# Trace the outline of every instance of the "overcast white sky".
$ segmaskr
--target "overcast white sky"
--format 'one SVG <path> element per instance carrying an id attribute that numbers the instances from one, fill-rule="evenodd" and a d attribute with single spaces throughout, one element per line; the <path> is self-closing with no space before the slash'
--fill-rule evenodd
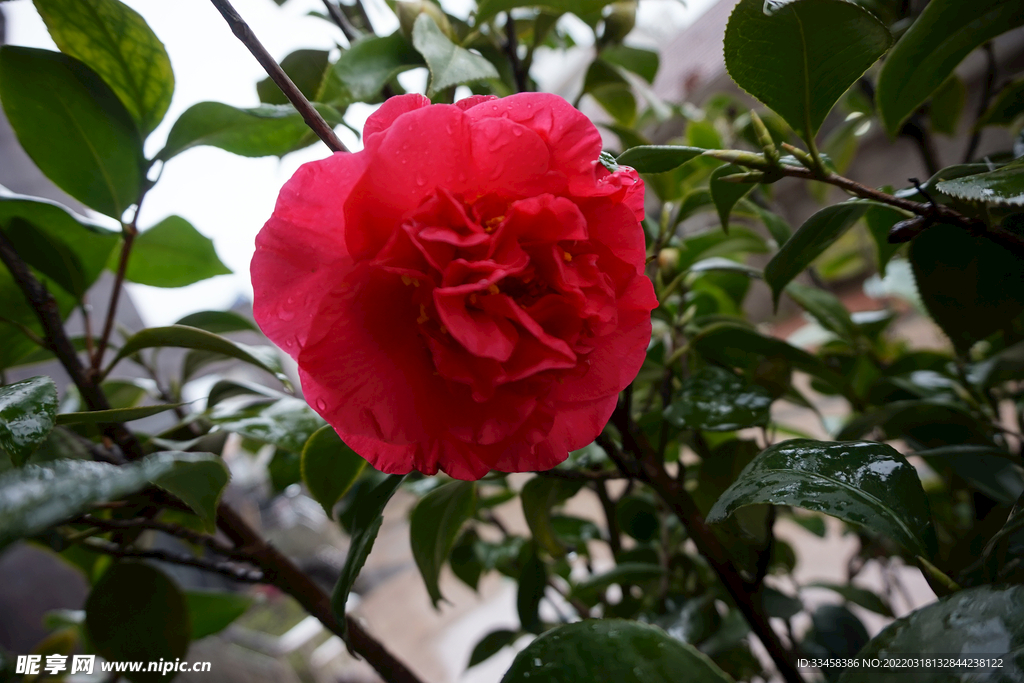
<path id="1" fill-rule="evenodd" d="M 280 187 L 302 163 L 327 156 L 328 149 L 319 143 L 283 158 L 243 158 L 209 147 L 194 148 L 169 161 L 158 184 L 147 196 L 140 215 L 140 226 L 144 229 L 172 214 L 181 215 L 214 241 L 219 256 L 235 274 L 213 278 L 182 289 L 165 290 L 131 284 L 131 294 L 148 325 L 168 324 L 192 311 L 229 308 L 239 297 L 252 298 L 248 272 L 255 235 L 271 213 Z M 254 85 L 266 75 L 244 46 L 235 38 L 211 3 L 205 0 L 123 0 L 145 18 L 167 48 L 177 78 L 174 97 L 164 122 L 150 137 L 146 152 L 151 155 L 160 149 L 174 120 L 191 105 L 208 99 L 242 107 L 259 105 Z M 236 8 L 273 56 L 280 59 L 297 48 L 331 49 L 343 39 L 339 30 L 324 20 L 306 15 L 308 11 L 324 9 L 321 0 L 290 0 L 281 8 L 270 0 L 235 0 Z M 640 22 L 649 44 L 665 44 L 670 37 L 703 10 L 712 0 L 692 0 L 687 8 L 677 0 L 643 0 Z M 4 2 L 9 44 L 55 49 L 30 0 Z M 570 64 L 554 54 L 534 68 L 534 76 L 558 77 Z M 387 10 L 372 13 L 378 33 L 386 34 L 398 27 L 394 17 Z M 361 104 L 350 109 L 346 121 L 359 129 L 372 109 Z M 425 83 L 425 69 L 402 78 L 407 88 Z M 339 128 L 339 135 L 352 150 L 360 148 L 351 132 Z M 464 0 L 443 3 L 451 12 L 463 14 Z M 383 7 L 383 0 L 368 0 L 370 6 Z"/>

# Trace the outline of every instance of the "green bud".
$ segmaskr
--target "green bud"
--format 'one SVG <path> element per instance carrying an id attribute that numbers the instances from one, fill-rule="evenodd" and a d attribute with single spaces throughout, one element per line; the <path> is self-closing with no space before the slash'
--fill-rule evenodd
<path id="1" fill-rule="evenodd" d="M 771 166 L 763 155 L 737 150 L 708 150 L 703 152 L 703 156 L 707 156 L 733 164 L 759 169 L 768 170 Z"/>
<path id="2" fill-rule="evenodd" d="M 678 248 L 662 248 L 657 255 L 657 261 L 659 268 L 663 273 L 674 274 L 678 269 L 680 255 Z"/>
<path id="3" fill-rule="evenodd" d="M 767 128 L 759 116 L 755 111 L 751 110 L 750 115 L 752 126 L 758 141 L 764 151 L 765 157 L 775 163 L 778 163 L 779 157 L 779 153 Z"/>
<path id="4" fill-rule="evenodd" d="M 399 0 L 395 5 L 395 10 L 400 23 L 400 30 L 405 38 L 411 41 L 414 23 L 420 14 L 425 13 L 432 18 L 442 32 L 453 42 L 457 42 L 453 29 L 447 17 L 439 6 L 429 0 Z"/>
<path id="5" fill-rule="evenodd" d="M 600 41 L 601 46 L 621 43 L 634 27 L 636 22 L 637 0 L 627 0 L 609 4 L 609 12 L 604 19 L 604 29 Z"/>
<path id="6" fill-rule="evenodd" d="M 791 154 L 803 165 L 810 170 L 816 171 L 817 167 L 812 156 L 807 152 L 787 143 L 782 143 L 782 147 Z"/>

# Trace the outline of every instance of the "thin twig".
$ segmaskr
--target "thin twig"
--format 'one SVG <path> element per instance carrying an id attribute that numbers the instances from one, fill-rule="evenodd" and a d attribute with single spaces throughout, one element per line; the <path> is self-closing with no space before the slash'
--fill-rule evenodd
<path id="1" fill-rule="evenodd" d="M 127 558 L 148 559 L 197 568 L 220 574 L 241 582 L 258 583 L 264 582 L 265 578 L 262 572 L 247 568 L 239 567 L 235 564 L 221 561 L 208 560 L 185 554 L 161 550 L 146 550 L 130 548 L 124 548 L 114 543 L 98 539 L 91 538 L 83 541 L 82 546 L 97 552 L 121 558 Z"/>
<path id="2" fill-rule="evenodd" d="M 73 519 L 68 523 L 79 524 L 86 524 L 109 530 L 138 529 L 158 531 L 165 534 L 176 537 L 196 545 L 201 545 L 218 554 L 239 561 L 251 562 L 252 558 L 247 553 L 221 541 L 212 536 L 178 525 L 150 519 L 142 519 L 120 520 L 98 518 L 92 515 L 85 514 Z"/>
<path id="3" fill-rule="evenodd" d="M 330 0 L 322 0 L 331 19 L 336 23 L 343 33 L 351 45 L 354 42 L 360 37 L 360 33 L 335 3 Z"/>
<path id="4" fill-rule="evenodd" d="M 92 359 L 91 370 L 93 375 L 98 375 L 112 333 L 117 311 L 120 295 L 126 275 L 130 254 L 135 238 L 138 233 L 137 222 L 138 215 L 145 192 L 144 191 L 138 202 L 131 223 L 123 224 L 122 234 L 123 242 L 104 326 L 99 341 Z"/>
<path id="5" fill-rule="evenodd" d="M 506 14 L 506 22 L 505 26 L 506 40 L 504 47 L 509 60 L 510 65 L 513 75 L 517 92 L 524 92 L 528 90 L 528 74 L 524 69 L 518 54 L 518 43 L 514 19 L 510 10 Z"/>
<path id="6" fill-rule="evenodd" d="M 593 482 L 600 482 L 625 478 L 621 472 L 616 470 L 605 470 L 601 471 L 585 470 L 578 470 L 552 469 L 551 470 L 537 471 L 535 474 L 542 477 L 572 481 Z"/>
<path id="7" fill-rule="evenodd" d="M 597 495 L 605 515 L 609 535 L 608 542 L 614 557 L 616 557 L 620 554 L 622 549 L 621 542 L 621 535 L 616 514 L 615 505 L 611 498 L 604 481 L 598 481 L 593 483 Z"/>
<path id="8" fill-rule="evenodd" d="M 228 0 L 211 0 L 228 24 L 234 34 L 249 50 L 303 118 L 306 123 L 328 147 L 333 152 L 344 152 L 348 151 L 330 126 L 303 95 L 298 88 L 262 45 L 245 21 L 239 15 Z"/>
<path id="9" fill-rule="evenodd" d="M 976 124 L 988 109 L 993 93 L 997 75 L 997 66 L 994 49 L 990 40 L 983 45 L 986 56 L 986 74 L 981 97 L 975 118 Z M 962 163 L 970 163 L 976 152 L 981 138 L 981 128 L 976 128 L 972 134 L 967 148 Z"/>
<path id="10" fill-rule="evenodd" d="M 635 460 L 626 458 L 621 452 L 611 455 L 617 449 L 607 437 L 601 437 L 609 446 L 601 444 L 626 472 L 650 484 L 683 524 L 698 550 L 714 570 L 753 631 L 761 641 L 786 683 L 803 683 L 803 679 L 796 667 L 791 653 L 786 650 L 766 617 L 759 608 L 741 577 L 732 566 L 727 552 L 704 519 L 692 497 L 681 483 L 669 475 L 644 435 L 635 428 L 624 404 L 620 403 L 612 417 L 612 422 L 621 433 L 625 449 L 635 456 Z"/>

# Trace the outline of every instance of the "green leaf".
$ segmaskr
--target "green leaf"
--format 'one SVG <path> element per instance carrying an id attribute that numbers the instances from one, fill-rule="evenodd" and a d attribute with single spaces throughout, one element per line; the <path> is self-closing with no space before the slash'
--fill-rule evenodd
<path id="1" fill-rule="evenodd" d="M 816 287 L 803 285 L 796 282 L 790 282 L 785 289 L 787 294 L 818 321 L 821 326 L 833 332 L 846 341 L 851 342 L 859 336 L 859 331 L 845 306 L 835 295 Z"/>
<path id="2" fill-rule="evenodd" d="M 749 384 L 732 371 L 714 366 L 707 366 L 685 380 L 678 395 L 665 411 L 665 419 L 675 426 L 681 428 L 714 431 L 731 431 L 748 427 L 766 425 L 770 417 L 771 398 L 767 390 L 759 386 Z"/>
<path id="3" fill-rule="evenodd" d="M 813 582 L 803 586 L 803 588 L 822 588 L 830 590 L 838 594 L 845 600 L 868 610 L 889 618 L 895 617 L 890 607 L 877 595 L 872 591 L 849 584 L 844 585 L 825 582 Z"/>
<path id="4" fill-rule="evenodd" d="M 581 487 L 581 483 L 562 479 L 537 476 L 526 482 L 521 491 L 520 498 L 524 516 L 536 542 L 553 557 L 560 558 L 566 554 L 566 549 L 558 538 L 551 521 L 551 509 L 573 496 Z"/>
<path id="5" fill-rule="evenodd" d="M 167 472 L 153 479 L 153 483 L 175 496 L 191 508 L 202 521 L 206 530 L 211 533 L 216 531 L 217 510 L 221 496 L 231 476 L 224 463 L 212 455 L 213 459 L 192 461 L 182 460 L 178 462 Z M 187 453 L 167 452 L 174 457 L 187 457 Z"/>
<path id="6" fill-rule="evenodd" d="M 119 219 L 126 209 L 138 200 L 145 176 L 145 166 L 140 135 L 131 116 L 108 85 L 94 72 L 76 59 L 56 52 L 7 45 L 0 48 L 0 97 L 5 113 L 23 148 L 47 177 L 71 196 L 101 213 Z"/>
<path id="7" fill-rule="evenodd" d="M 839 431 L 838 438 L 844 440 L 859 438 L 877 428 L 882 430 L 887 439 L 901 439 L 910 440 L 917 446 L 925 448 L 937 448 L 952 444 L 970 444 L 992 446 L 991 429 L 987 427 L 961 405 L 923 400 L 890 401 L 884 405 L 855 416 Z"/>
<path id="8" fill-rule="evenodd" d="M 126 422 L 141 419 L 167 411 L 185 404 L 163 404 L 130 408 L 80 412 L 61 413 L 56 416 L 56 424 L 60 425 L 79 424 L 110 424 L 120 422 Z"/>
<path id="9" fill-rule="evenodd" d="M 736 84 L 775 111 L 805 140 L 812 140 L 828 113 L 843 94 L 888 49 L 891 38 L 885 27 L 867 11 L 855 4 L 838 0 L 798 0 L 791 2 L 763 2 L 759 0 L 741 0 L 730 16 L 724 36 L 724 53 L 727 70 Z"/>
<path id="10" fill-rule="evenodd" d="M 218 258 L 212 240 L 198 232 L 189 222 L 178 216 L 171 216 L 136 236 L 125 276 L 129 281 L 156 287 L 182 287 L 218 275 L 232 273 Z"/>
<path id="11" fill-rule="evenodd" d="M 342 628 L 342 637 L 347 640 L 347 623 L 345 615 L 345 607 L 352 587 L 370 552 L 383 521 L 383 510 L 404 479 L 406 475 L 389 475 L 381 480 L 376 485 L 362 488 L 353 502 L 354 515 L 350 527 L 350 543 L 345 564 L 331 595 L 331 608 Z"/>
<path id="12" fill-rule="evenodd" d="M 470 668 L 490 658 L 504 648 L 514 643 L 522 633 L 506 629 L 498 629 L 487 634 L 477 643 L 472 652 L 467 668 Z"/>
<path id="13" fill-rule="evenodd" d="M 682 679 L 689 683 L 729 683 L 733 680 L 707 657 L 691 645 L 676 640 L 657 627 L 619 619 L 584 620 L 557 627 L 537 638 L 518 654 L 511 667 L 502 679 L 502 683 L 567 683 L 571 681 L 586 681 L 590 683 L 679 683 Z"/>
<path id="14" fill-rule="evenodd" d="M 481 0 L 477 6 L 475 26 L 479 26 L 486 21 L 501 12 L 520 7 L 537 7 L 545 9 L 554 14 L 572 13 L 579 17 L 596 13 L 615 0 Z"/>
<path id="15" fill-rule="evenodd" d="M 693 340 L 693 345 L 704 357 L 732 367 L 744 368 L 758 364 L 763 359 L 782 359 L 794 367 L 822 380 L 837 388 L 842 386 L 843 379 L 825 366 L 820 359 L 779 339 L 763 335 L 749 328 L 729 323 L 717 323 L 704 328 Z"/>
<path id="16" fill-rule="evenodd" d="M 171 101 L 174 88 L 174 77 L 169 58 L 164 46 L 139 14 L 118 0 L 33 0 L 57 47 L 64 53 L 81 61 L 98 74 L 117 95 L 144 135 L 150 133 L 162 120 Z"/>
<path id="17" fill-rule="evenodd" d="M 191 640 L 197 640 L 220 632 L 245 613 L 253 603 L 253 599 L 243 594 L 206 591 L 186 591 L 184 595 L 188 609 L 191 625 Z"/>
<path id="18" fill-rule="evenodd" d="M 876 101 L 882 121 L 891 135 L 895 136 L 907 118 L 950 77 L 954 70 L 970 52 L 996 36 L 1024 24 L 1024 15 L 1017 0 L 984 0 L 968 3 L 957 0 L 932 0 L 924 9 L 887 56 L 878 77 Z"/>
<path id="19" fill-rule="evenodd" d="M 956 134 L 967 96 L 966 86 L 959 77 L 953 74 L 932 94 L 929 115 L 931 126 L 934 131 L 951 137 Z"/>
<path id="20" fill-rule="evenodd" d="M 757 456 L 718 500 L 708 514 L 707 521 L 713 523 L 723 521 L 741 507 L 754 504 L 790 505 L 824 513 L 886 535 L 915 554 L 928 555 L 935 546 L 935 535 L 931 525 L 928 503 L 916 471 L 901 454 L 888 445 L 870 442 L 823 442 L 804 439 L 794 439 L 772 446 Z"/>
<path id="21" fill-rule="evenodd" d="M 986 673 L 971 667 L 943 667 L 913 669 L 913 680 L 922 683 L 962 683 L 981 680 L 1017 680 L 1016 667 L 1024 650 L 1024 586 L 1005 587 L 983 586 L 962 590 L 919 609 L 887 626 L 860 651 L 858 656 L 866 659 L 896 657 L 912 652 L 914 657 L 944 656 L 957 658 L 994 657 L 1002 659 L 1004 668 Z M 907 670 L 851 667 L 839 677 L 839 683 L 901 683 L 909 679 Z M 1013 672 L 1003 676 L 1002 671 Z"/>
<path id="22" fill-rule="evenodd" d="M 50 377 L 38 376 L 0 388 L 0 451 L 6 451 L 15 466 L 21 467 L 35 450 L 46 438 L 55 425 L 55 418 L 58 402 L 56 385 Z"/>
<path id="23" fill-rule="evenodd" d="M 255 108 L 243 109 L 216 102 L 201 102 L 192 106 L 179 117 L 170 131 L 166 144 L 156 157 L 165 161 L 190 148 L 204 145 L 213 146 L 244 157 L 282 156 L 314 142 L 308 137 L 309 129 L 302 117 L 291 105 L 263 105 Z M 314 104 L 316 109 L 331 126 L 342 123 L 342 115 L 330 105 Z"/>
<path id="24" fill-rule="evenodd" d="M 757 216 L 765 226 L 772 238 L 780 247 L 787 242 L 792 233 L 792 229 L 786 221 L 776 214 L 763 208 L 751 201 L 744 201 L 739 204 L 744 209 L 749 210 Z"/>
<path id="25" fill-rule="evenodd" d="M 871 205 L 863 202 L 849 201 L 829 206 L 817 212 L 807 219 L 785 244 L 780 249 L 764 269 L 764 276 L 773 293 L 773 300 L 776 307 L 783 290 L 791 281 L 857 222 Z"/>
<path id="26" fill-rule="evenodd" d="M 662 577 L 665 573 L 665 569 L 657 564 L 634 562 L 623 562 L 607 572 L 591 577 L 574 585 L 572 590 L 574 595 L 584 600 L 593 599 L 612 585 L 617 584 L 621 586 L 642 583 Z"/>
<path id="27" fill-rule="evenodd" d="M 902 245 L 893 244 L 888 241 L 888 235 L 893 226 L 899 221 L 906 220 L 907 216 L 894 208 L 882 206 L 870 206 L 864 214 L 864 219 L 869 232 L 875 244 L 877 259 L 878 272 L 884 277 L 888 263 Z"/>
<path id="28" fill-rule="evenodd" d="M 189 314 L 175 322 L 174 324 L 198 328 L 216 334 L 224 334 L 232 332 L 247 331 L 259 332 L 259 329 L 252 320 L 231 311 L 202 311 Z"/>
<path id="29" fill-rule="evenodd" d="M 441 570 L 447 559 L 461 526 L 472 516 L 475 505 L 475 482 L 453 481 L 434 489 L 419 501 L 410 514 L 410 539 L 413 555 L 435 608 L 442 597 L 438 584 Z"/>
<path id="30" fill-rule="evenodd" d="M 615 516 L 621 530 L 636 540 L 643 542 L 651 542 L 657 540 L 661 527 L 661 523 L 658 517 L 656 505 L 650 497 L 640 494 L 623 495 L 615 505 Z"/>
<path id="31" fill-rule="evenodd" d="M 312 434 L 303 447 L 301 465 L 302 478 L 314 499 L 322 505 L 328 517 L 333 517 L 333 507 L 349 489 L 361 473 L 366 465 L 366 461 L 343 442 L 330 425 L 321 428 Z"/>
<path id="32" fill-rule="evenodd" d="M 629 166 L 641 173 L 660 173 L 672 170 L 701 155 L 705 150 L 701 148 L 681 146 L 661 145 L 646 145 L 629 148 L 616 159 L 619 164 Z"/>
<path id="33" fill-rule="evenodd" d="M 182 325 L 174 325 L 166 327 L 150 328 L 142 331 L 129 338 L 108 367 L 107 373 L 122 359 L 146 348 L 171 347 L 194 349 L 212 352 L 251 364 L 272 374 L 289 388 L 291 384 L 283 371 L 276 353 L 268 347 L 254 347 L 232 341 L 206 331 Z"/>
<path id="34" fill-rule="evenodd" d="M 259 405 L 241 410 L 236 413 L 224 416 L 214 416 L 209 419 L 220 429 L 236 433 L 277 447 L 299 456 L 307 442 L 325 423 L 303 400 L 292 397 L 284 397 L 268 405 Z"/>
<path id="35" fill-rule="evenodd" d="M 963 200 L 981 202 L 985 204 L 1019 206 L 1024 205 L 1024 160 L 1018 159 L 994 171 L 937 182 L 936 187 L 940 192 Z"/>
<path id="36" fill-rule="evenodd" d="M 40 465 L 33 464 L 0 475 L 0 548 L 19 538 L 33 535 L 84 511 L 94 504 L 118 499 L 143 489 L 159 477 L 171 471 L 177 462 L 197 462 L 209 460 L 213 457 L 206 454 L 164 453 L 151 454 L 141 460 L 120 466 L 82 460 L 59 460 Z"/>
<path id="37" fill-rule="evenodd" d="M 753 190 L 754 184 L 748 183 L 730 183 L 719 180 L 722 176 L 745 172 L 746 169 L 735 165 L 725 165 L 714 170 L 711 175 L 709 183 L 711 197 L 715 205 L 723 230 L 728 234 L 729 226 L 729 218 L 734 206 Z"/>
<path id="38" fill-rule="evenodd" d="M 132 661 L 155 662 L 159 660 L 172 662 L 186 656 L 192 630 L 186 598 L 175 584 L 162 572 L 150 565 L 136 562 L 120 562 L 107 570 L 93 588 L 85 604 L 86 617 L 85 624 L 90 643 L 95 652 L 108 661 Z M 161 671 L 142 671 L 122 674 L 133 683 L 154 683 L 168 680 Z"/>
<path id="39" fill-rule="evenodd" d="M 452 86 L 493 78 L 499 78 L 499 74 L 493 65 L 483 57 L 454 44 L 440 29 L 431 17 L 426 13 L 421 13 L 414 22 L 412 42 L 416 50 L 422 54 L 430 70 L 431 78 L 427 94 L 431 96 Z"/>
<path id="40" fill-rule="evenodd" d="M 908 253 L 918 291 L 930 315 L 961 352 L 965 352 L 976 342 L 1003 328 L 1024 310 L 1024 262 L 1017 255 L 982 235 L 972 235 L 969 231 L 940 223 L 929 228 L 911 242 Z"/>
<path id="41" fill-rule="evenodd" d="M 603 60 L 626 69 L 640 76 L 649 83 L 653 83 L 659 67 L 660 58 L 656 51 L 631 47 L 621 44 L 605 48 L 600 52 L 600 56 Z"/>
<path id="42" fill-rule="evenodd" d="M 384 37 L 368 36 L 357 40 L 349 49 L 344 51 L 328 73 L 324 89 L 323 99 L 328 102 L 366 101 L 375 99 L 387 83 L 404 71 L 424 65 L 423 58 L 397 30 L 393 35 Z"/>
<path id="43" fill-rule="evenodd" d="M 325 50 L 302 49 L 289 53 L 279 64 L 308 101 L 317 101 L 329 66 L 329 52 Z M 289 100 L 271 78 L 267 77 L 257 83 L 256 87 L 260 101 L 266 104 L 281 105 L 289 105 Z"/>
<path id="44" fill-rule="evenodd" d="M 977 123 L 976 128 L 993 125 L 998 126 L 1011 126 L 1024 112 L 1024 78 L 1019 78 L 1009 83 L 1002 89 Z"/>
<path id="45" fill-rule="evenodd" d="M 539 555 L 539 550 L 536 542 L 532 542 L 524 546 L 519 556 L 520 569 L 516 578 L 518 582 L 516 604 L 522 630 L 533 633 L 540 633 L 543 629 L 539 614 L 539 606 L 546 592 L 548 581 L 548 573 L 546 565 Z"/>

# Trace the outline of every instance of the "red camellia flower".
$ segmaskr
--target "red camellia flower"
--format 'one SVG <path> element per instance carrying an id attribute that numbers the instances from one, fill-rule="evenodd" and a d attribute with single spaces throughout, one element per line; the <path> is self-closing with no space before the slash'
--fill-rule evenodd
<path id="1" fill-rule="evenodd" d="M 591 121 L 554 95 L 527 93 L 504 98 L 472 97 L 451 105 L 433 105 L 420 95 L 389 98 L 365 124 L 363 152 L 339 154 L 302 166 L 283 188 L 273 214 L 257 238 L 252 267 L 255 317 L 263 331 L 297 361 L 305 397 L 349 445 L 382 472 L 435 474 L 439 468 L 455 478 L 478 479 L 492 469 L 508 472 L 550 469 L 595 438 L 608 420 L 620 392 L 639 372 L 651 335 L 650 311 L 657 305 L 651 282 L 644 274 L 643 186 L 634 170 L 624 167 L 613 173 L 598 161 L 602 140 Z"/>

